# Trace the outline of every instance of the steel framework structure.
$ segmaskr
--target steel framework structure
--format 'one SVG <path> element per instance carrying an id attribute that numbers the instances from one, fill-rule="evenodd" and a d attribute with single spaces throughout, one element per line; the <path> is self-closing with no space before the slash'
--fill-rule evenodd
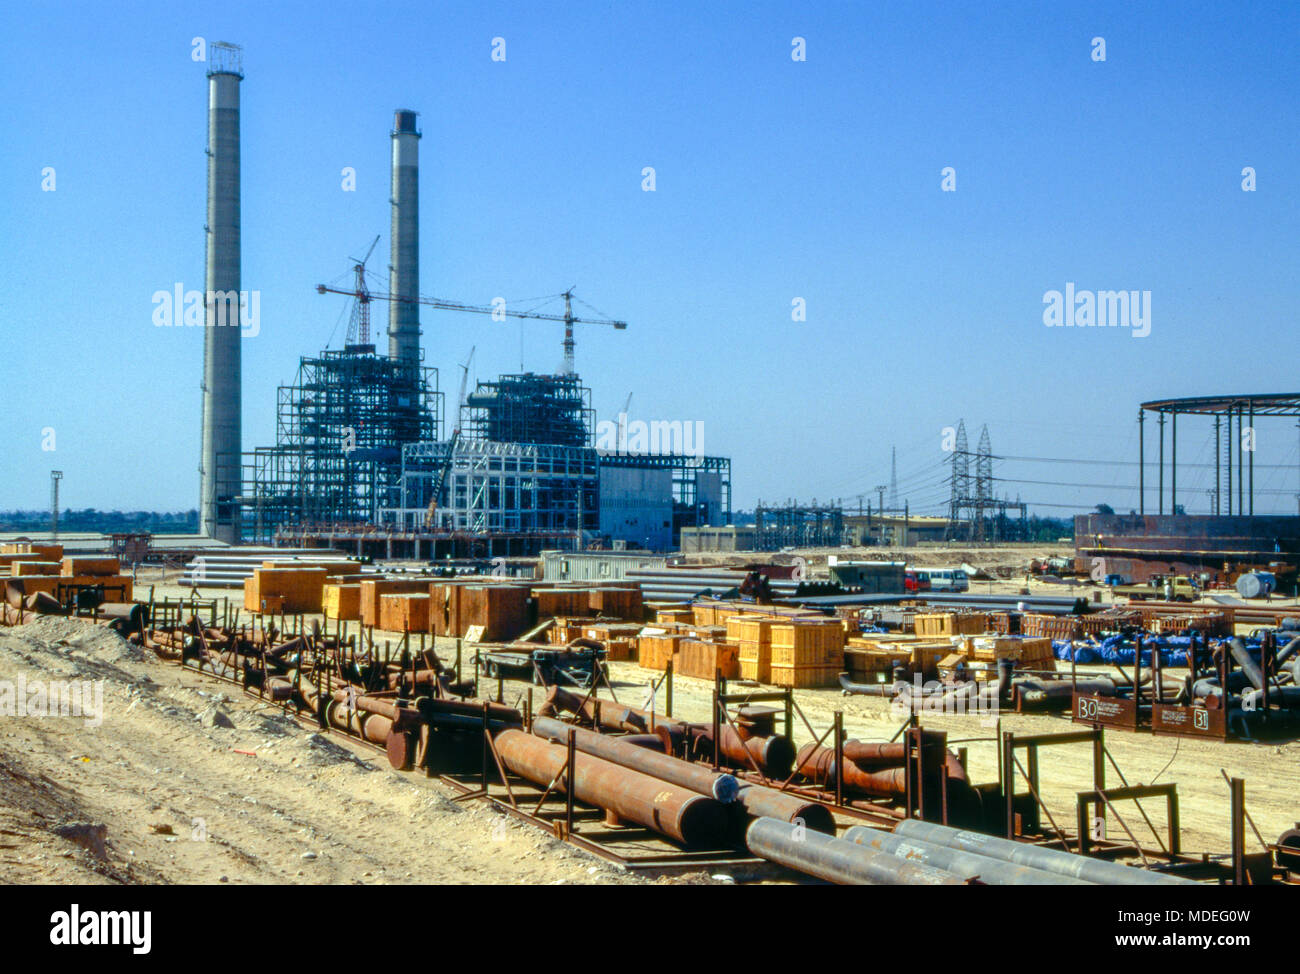
<path id="1" fill-rule="evenodd" d="M 773 551 L 788 547 L 837 547 L 844 543 L 845 533 L 842 507 L 838 504 L 818 505 L 815 498 L 811 505 L 800 505 L 793 500 L 780 507 L 765 506 L 760 500 L 755 510 L 756 550 Z"/>
<path id="2" fill-rule="evenodd" d="M 271 542 L 279 529 L 289 525 L 373 522 L 399 485 L 403 447 L 409 443 L 437 440 L 443 396 L 437 389 L 437 370 L 404 363 L 374 354 L 368 347 L 353 346 L 342 351 L 324 351 L 317 357 L 301 358 L 294 383 L 278 388 L 276 443 L 245 455 L 242 504 L 246 537 Z"/>

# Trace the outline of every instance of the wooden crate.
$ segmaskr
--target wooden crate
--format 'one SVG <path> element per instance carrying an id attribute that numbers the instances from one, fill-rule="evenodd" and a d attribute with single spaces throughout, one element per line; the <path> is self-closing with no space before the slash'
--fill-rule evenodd
<path id="1" fill-rule="evenodd" d="M 547 640 L 554 645 L 566 645 L 573 640 L 583 636 L 586 628 L 602 621 L 593 617 L 583 616 L 556 618 L 554 624 L 547 632 Z"/>
<path id="2" fill-rule="evenodd" d="M 13 607 L 16 598 L 19 601 L 38 592 L 44 592 L 55 595 L 59 582 L 59 576 L 30 576 L 19 579 L 5 579 L 0 587 L 5 592 L 5 600 Z"/>
<path id="3" fill-rule="evenodd" d="M 882 676 L 886 681 L 890 678 L 896 666 L 910 666 L 912 658 L 911 650 L 905 647 L 893 648 L 869 647 L 849 647 L 844 650 L 845 668 L 855 679 L 867 682 L 877 682 Z"/>
<path id="4" fill-rule="evenodd" d="M 655 614 L 655 621 L 661 625 L 665 623 L 688 622 L 693 624 L 695 621 L 695 613 L 688 609 L 660 609 Z"/>
<path id="5" fill-rule="evenodd" d="M 120 562 L 118 558 L 110 557 L 68 556 L 62 559 L 60 574 L 66 577 L 79 576 L 111 576 L 120 574 Z"/>
<path id="6" fill-rule="evenodd" d="M 736 644 L 738 648 L 738 661 L 740 674 L 742 678 L 764 683 L 771 683 L 771 644 L 754 641 L 741 641 Z"/>
<path id="7" fill-rule="evenodd" d="M 61 562 L 33 561 L 14 561 L 11 566 L 11 574 L 15 577 L 42 576 L 59 575 L 61 570 Z"/>
<path id="8" fill-rule="evenodd" d="M 837 619 L 829 618 L 813 619 L 792 619 L 775 622 L 771 628 L 771 661 L 774 678 L 778 667 L 831 666 L 838 669 L 843 663 L 843 651 L 845 643 L 845 634 Z M 815 684 L 777 684 L 794 686 Z"/>
<path id="9" fill-rule="evenodd" d="M 572 588 L 547 588 L 531 588 L 531 598 L 535 601 L 537 621 L 552 617 L 573 616 L 585 616 L 588 612 L 588 597 L 585 590 Z"/>
<path id="10" fill-rule="evenodd" d="M 109 602 L 130 602 L 133 598 L 133 582 L 130 576 L 118 575 L 36 576 L 51 579 L 55 582 L 53 593 L 61 602 L 67 602 L 73 595 L 75 590 L 92 586 L 103 586 L 105 600 Z M 32 580 L 28 578 L 23 581 Z"/>
<path id="11" fill-rule="evenodd" d="M 710 642 L 721 642 L 727 640 L 727 627 L 722 625 L 701 626 L 696 624 L 687 626 L 679 626 L 678 631 L 690 638 Z"/>
<path id="12" fill-rule="evenodd" d="M 448 635 L 464 636 L 471 626 L 483 626 L 482 642 L 502 642 L 512 640 L 523 634 L 528 627 L 528 588 L 506 584 L 466 585 L 459 594 L 460 602 L 455 624 L 457 631 Z"/>
<path id="13" fill-rule="evenodd" d="M 784 665 L 773 662 L 771 666 L 771 683 L 776 686 L 798 688 L 815 688 L 836 686 L 838 682 L 838 674 L 843 671 L 841 665 Z"/>
<path id="14" fill-rule="evenodd" d="M 360 584 L 360 614 L 362 625 L 379 626 L 380 598 L 387 594 L 428 592 L 430 583 L 434 580 L 427 577 L 417 578 L 363 580 Z"/>
<path id="15" fill-rule="evenodd" d="M 657 670 L 664 670 L 669 660 L 673 659 L 685 637 L 678 634 L 665 634 L 661 635 L 647 634 L 639 637 L 637 642 L 639 666 Z"/>
<path id="16" fill-rule="evenodd" d="M 313 568 L 258 568 L 244 584 L 244 605 L 246 610 L 252 612 L 262 612 L 262 602 L 266 597 L 278 596 L 283 598 L 283 611 L 287 613 L 318 613 L 322 611 L 323 589 L 327 576 L 324 570 Z"/>
<path id="17" fill-rule="evenodd" d="M 753 614 L 728 617 L 726 624 L 726 637 L 728 641 L 760 643 L 771 646 L 771 628 L 774 622 L 780 621 L 770 616 Z"/>
<path id="18" fill-rule="evenodd" d="M 322 607 L 325 618 L 333 620 L 357 621 L 360 617 L 360 584 L 347 584 L 327 583 L 323 588 Z"/>
<path id="19" fill-rule="evenodd" d="M 940 660 L 947 656 L 952 654 L 953 648 L 951 642 L 919 642 L 910 645 L 910 666 L 913 673 L 920 673 L 924 679 L 934 678 L 937 674 Z"/>
<path id="20" fill-rule="evenodd" d="M 950 653 L 939 661 L 937 669 L 939 680 L 949 682 L 957 676 L 965 673 L 966 655 L 962 653 Z"/>
<path id="21" fill-rule="evenodd" d="M 941 613 L 917 613 L 913 620 L 915 634 L 919 636 L 942 636 L 968 634 L 981 634 L 987 632 L 991 625 L 988 615 L 983 613 Z"/>
<path id="22" fill-rule="evenodd" d="M 716 670 L 721 669 L 723 678 L 730 679 L 739 676 L 738 644 L 725 642 L 711 642 L 687 638 L 680 642 L 674 664 L 674 674 L 710 680 L 714 679 Z"/>
<path id="23" fill-rule="evenodd" d="M 380 596 L 379 629 L 395 632 L 428 632 L 430 596 L 424 593 L 391 593 Z"/>
<path id="24" fill-rule="evenodd" d="M 641 620 L 644 611 L 641 591 L 639 587 L 611 587 L 590 588 L 587 593 L 587 606 L 590 613 L 612 618 L 626 620 Z"/>

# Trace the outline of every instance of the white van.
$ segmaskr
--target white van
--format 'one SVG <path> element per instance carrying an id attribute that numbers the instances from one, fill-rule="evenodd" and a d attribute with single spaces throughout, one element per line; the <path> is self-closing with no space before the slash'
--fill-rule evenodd
<path id="1" fill-rule="evenodd" d="M 969 588 L 969 581 L 965 571 L 959 568 L 928 569 L 931 591 L 940 592 L 966 592 Z"/>

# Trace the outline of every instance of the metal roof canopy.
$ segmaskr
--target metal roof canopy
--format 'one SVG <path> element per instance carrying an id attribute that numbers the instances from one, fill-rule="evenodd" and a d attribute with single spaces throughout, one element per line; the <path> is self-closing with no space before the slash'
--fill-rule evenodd
<path id="1" fill-rule="evenodd" d="M 1246 395 L 1191 397 L 1150 401 L 1140 404 L 1143 410 L 1172 414 L 1176 413 L 1212 415 L 1239 409 L 1253 410 L 1255 416 L 1300 416 L 1300 393 L 1284 394 L 1250 394 Z"/>
<path id="2" fill-rule="evenodd" d="M 1146 515 L 1146 472 L 1144 422 L 1147 411 L 1157 413 L 1159 427 L 1158 482 L 1158 513 L 1165 514 L 1165 434 L 1166 416 L 1172 419 L 1169 507 L 1170 513 L 1177 513 L 1177 420 L 1179 415 L 1200 415 L 1214 418 L 1215 458 L 1215 479 L 1211 500 L 1211 515 L 1234 515 L 1233 482 L 1234 467 L 1237 477 L 1235 515 L 1254 516 L 1254 423 L 1258 417 L 1300 417 L 1300 393 L 1190 397 L 1148 401 L 1139 405 L 1139 514 Z M 1249 433 L 1250 446 L 1246 446 L 1244 433 Z M 1236 434 L 1232 431 L 1235 416 Z"/>

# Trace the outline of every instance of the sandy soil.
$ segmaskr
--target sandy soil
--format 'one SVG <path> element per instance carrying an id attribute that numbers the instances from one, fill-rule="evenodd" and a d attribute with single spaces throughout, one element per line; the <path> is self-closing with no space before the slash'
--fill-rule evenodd
<path id="1" fill-rule="evenodd" d="M 235 689 L 156 661 L 107 630 L 78 620 L 47 618 L 0 632 L 0 679 L 103 681 L 104 718 L 97 728 L 81 717 L 0 717 L 0 881 L 11 883 L 505 883 L 531 885 L 569 883 L 637 883 L 647 881 L 476 803 L 454 804 L 444 784 L 391 770 L 382 755 L 327 738 Z M 676 881 L 708 882 L 699 875 Z"/>

